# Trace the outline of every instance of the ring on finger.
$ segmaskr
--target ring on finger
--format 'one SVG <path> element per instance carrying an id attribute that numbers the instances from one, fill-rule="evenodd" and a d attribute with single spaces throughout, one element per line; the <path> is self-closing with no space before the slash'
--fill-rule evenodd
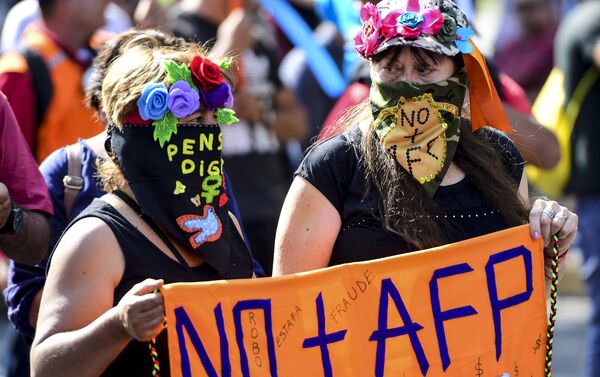
<path id="1" fill-rule="evenodd" d="M 548 209 L 544 209 L 542 213 L 546 215 L 550 220 L 553 220 L 556 215 L 557 215 L 557 211 L 553 208 L 551 207 Z"/>

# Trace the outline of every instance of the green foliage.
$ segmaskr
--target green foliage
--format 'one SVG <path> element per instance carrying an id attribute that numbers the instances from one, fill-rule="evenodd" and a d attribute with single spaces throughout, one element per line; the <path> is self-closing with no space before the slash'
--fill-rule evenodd
<path id="1" fill-rule="evenodd" d="M 231 125 L 232 123 L 239 122 L 239 120 L 235 115 L 235 111 L 230 109 L 224 108 L 222 109 L 218 109 L 217 111 L 217 115 L 216 119 L 219 124 L 222 124 Z"/>
<path id="2" fill-rule="evenodd" d="M 220 60 L 222 61 L 219 62 L 219 66 L 221 69 L 222 70 L 228 70 L 231 66 L 233 62 L 233 60 L 231 57 L 227 57 Z"/>
<path id="3" fill-rule="evenodd" d="M 154 141 L 158 140 L 162 149 L 166 141 L 170 140 L 172 134 L 177 134 L 177 127 L 178 121 L 176 117 L 171 113 L 169 112 L 161 119 L 153 122 L 154 130 Z"/>
<path id="4" fill-rule="evenodd" d="M 191 72 L 188 67 L 184 64 L 178 64 L 172 61 L 165 62 L 165 67 L 167 71 L 169 82 L 173 84 L 179 81 L 184 81 L 188 83 L 192 88 L 196 88 L 193 82 Z"/>

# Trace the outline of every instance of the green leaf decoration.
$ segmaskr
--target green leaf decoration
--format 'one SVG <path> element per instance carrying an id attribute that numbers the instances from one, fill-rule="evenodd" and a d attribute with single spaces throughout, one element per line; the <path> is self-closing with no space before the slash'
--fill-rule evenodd
<path id="1" fill-rule="evenodd" d="M 162 149 L 166 141 L 170 140 L 172 134 L 177 134 L 177 127 L 178 121 L 176 117 L 171 113 L 169 112 L 161 119 L 153 122 L 154 130 L 153 136 L 155 141 L 158 140 Z"/>
<path id="2" fill-rule="evenodd" d="M 220 62 L 219 63 L 219 67 L 223 70 L 228 70 L 231 66 L 233 62 L 233 59 L 230 57 L 225 57 L 227 58 L 222 58 Z"/>
<path id="3" fill-rule="evenodd" d="M 235 111 L 230 109 L 224 108 L 217 110 L 217 118 L 216 116 L 217 123 L 222 124 L 231 125 L 232 123 L 239 122 L 239 120 L 235 115 Z"/>
<path id="4" fill-rule="evenodd" d="M 178 64 L 172 61 L 165 62 L 165 67 L 168 75 L 169 83 L 173 84 L 179 81 L 186 81 L 191 87 L 196 88 L 194 85 L 191 72 L 188 67 L 184 64 Z"/>

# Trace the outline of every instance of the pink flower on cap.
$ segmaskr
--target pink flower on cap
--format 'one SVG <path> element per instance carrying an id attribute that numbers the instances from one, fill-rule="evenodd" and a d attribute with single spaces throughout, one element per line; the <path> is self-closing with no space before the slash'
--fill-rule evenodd
<path id="1" fill-rule="evenodd" d="M 379 42 L 381 26 L 381 19 L 377 7 L 371 3 L 367 3 L 361 8 L 360 15 L 360 19 L 362 24 L 362 28 L 356 36 L 355 39 L 355 49 L 363 56 L 369 56 L 377 47 L 378 42 Z"/>
<path id="2" fill-rule="evenodd" d="M 396 10 L 389 13 L 382 22 L 382 33 L 387 40 L 398 35 L 407 39 L 415 39 L 420 37 L 421 35 L 432 36 L 442 29 L 444 22 L 443 16 L 439 9 L 432 7 L 424 7 L 422 10 L 419 0 L 408 0 L 406 10 Z"/>

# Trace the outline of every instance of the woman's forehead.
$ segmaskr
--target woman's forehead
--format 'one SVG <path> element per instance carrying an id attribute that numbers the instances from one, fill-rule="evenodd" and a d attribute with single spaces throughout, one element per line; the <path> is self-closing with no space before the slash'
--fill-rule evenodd
<path id="1" fill-rule="evenodd" d="M 437 54 L 420 48 L 401 46 L 399 47 L 393 48 L 380 59 L 387 64 L 394 64 L 398 63 L 401 64 L 424 65 L 424 64 L 429 65 L 441 63 L 446 59 L 451 60 L 451 58 L 444 55 Z"/>

